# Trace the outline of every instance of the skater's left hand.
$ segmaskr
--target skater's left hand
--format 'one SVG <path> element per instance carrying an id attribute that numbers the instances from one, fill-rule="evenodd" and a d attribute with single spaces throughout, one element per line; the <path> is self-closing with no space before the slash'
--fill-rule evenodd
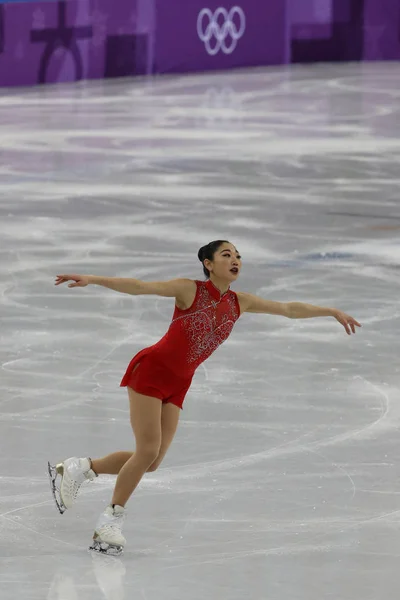
<path id="1" fill-rule="evenodd" d="M 355 334 L 355 326 L 361 327 L 361 324 L 354 319 L 354 318 L 339 310 L 335 310 L 334 315 L 333 315 L 339 323 L 343 325 L 348 335 Z"/>

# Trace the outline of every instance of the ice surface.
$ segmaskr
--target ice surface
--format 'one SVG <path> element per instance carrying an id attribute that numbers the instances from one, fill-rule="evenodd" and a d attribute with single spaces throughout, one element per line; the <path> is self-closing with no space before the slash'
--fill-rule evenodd
<path id="1" fill-rule="evenodd" d="M 99 82 L 24 90 L 7 90 L 0 95 L 0 363 L 0 598 L 79 600 L 138 598 L 145 600 L 267 600 L 371 600 L 397 598 L 400 547 L 399 404 L 400 126 L 399 64 L 295 67 L 131 81 Z M 185 403 L 178 433 L 160 470 L 145 476 L 129 504 L 126 552 L 121 559 L 93 557 L 86 551 L 97 515 L 110 500 L 114 479 L 106 476 L 87 486 L 75 508 L 61 517 L 53 506 L 46 474 L 47 459 L 55 462 L 72 455 L 95 457 L 133 447 L 126 394 L 118 385 L 131 355 L 157 340 L 167 329 L 174 305 L 169 298 L 123 296 L 100 287 L 75 290 L 52 285 L 57 272 L 72 271 L 150 279 L 203 276 L 196 250 L 219 236 L 233 241 L 243 255 L 244 269 L 234 289 L 250 291 L 274 300 L 294 300 L 339 307 L 362 321 L 363 329 L 350 338 L 334 319 L 292 320 L 266 315 L 243 315 L 228 341 L 198 370 Z"/>

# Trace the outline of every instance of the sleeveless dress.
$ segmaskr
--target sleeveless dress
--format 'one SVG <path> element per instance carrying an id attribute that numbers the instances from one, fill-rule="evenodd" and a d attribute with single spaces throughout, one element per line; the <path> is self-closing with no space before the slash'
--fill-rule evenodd
<path id="1" fill-rule="evenodd" d="M 237 294 L 229 289 L 222 295 L 210 280 L 202 281 L 195 280 L 197 288 L 195 298 L 190 308 L 182 310 L 176 306 L 169 329 L 159 342 L 142 350 L 133 357 L 119 386 L 123 387 L 128 386 L 141 394 L 158 398 L 164 403 L 172 403 L 181 408 L 196 369 L 227 339 L 240 315 L 240 309 Z"/>

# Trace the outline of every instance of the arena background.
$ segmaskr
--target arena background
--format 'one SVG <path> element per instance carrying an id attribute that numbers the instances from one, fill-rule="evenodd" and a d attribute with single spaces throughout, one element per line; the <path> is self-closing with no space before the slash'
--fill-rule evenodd
<path id="1" fill-rule="evenodd" d="M 400 3 L 396 0 L 245 0 L 235 3 L 197 0 L 72 0 L 65 2 L 0 2 L 0 505 L 0 600 L 90 600 L 94 599 L 193 600 L 393 600 L 398 597 L 399 519 L 399 411 L 400 119 Z M 79 290 L 53 286 L 56 274 L 67 271 L 154 280 L 178 277 L 204 278 L 196 253 L 201 245 L 218 238 L 231 240 L 243 255 L 243 270 L 234 288 L 283 302 L 292 300 L 340 308 L 359 320 L 363 328 L 350 338 L 334 319 L 293 320 L 267 315 L 243 314 L 228 341 L 197 371 L 185 403 L 177 435 L 160 469 L 145 476 L 129 503 L 125 534 L 129 544 L 120 560 L 87 553 L 95 521 L 110 500 L 115 478 L 103 477 L 83 488 L 75 508 L 61 516 L 55 508 L 47 479 L 47 465 L 75 455 L 97 457 L 118 449 L 133 449 L 126 392 L 118 386 L 131 356 L 163 335 L 171 319 L 174 302 L 167 298 L 123 295 L 96 286 Z"/>
<path id="2" fill-rule="evenodd" d="M 400 6 L 398 0 L 286 0 L 263 2 L 259 0 L 247 0 L 237 7 L 233 19 L 234 31 L 229 31 L 223 23 L 235 5 L 225 6 L 217 1 L 186 0 L 109 0 L 29 1 L 1 0 L 0 5 L 0 85 L 27 85 L 87 79 L 184 72 L 322 61 L 398 60 L 400 56 Z M 210 25 L 210 14 L 215 15 L 222 37 L 226 38 L 225 48 L 211 53 L 206 50 L 219 45 L 214 31 L 205 32 Z M 209 11 L 204 17 L 198 27 L 199 13 Z M 204 42 L 204 35 L 211 38 Z"/>

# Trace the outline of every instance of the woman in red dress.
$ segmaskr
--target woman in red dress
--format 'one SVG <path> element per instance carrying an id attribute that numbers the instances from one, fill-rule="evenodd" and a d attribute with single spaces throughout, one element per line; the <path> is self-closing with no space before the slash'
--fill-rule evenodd
<path id="1" fill-rule="evenodd" d="M 100 285 L 122 293 L 137 295 L 155 295 L 175 298 L 175 309 L 170 327 L 162 339 L 152 346 L 142 350 L 132 359 L 120 384 L 128 389 L 131 423 L 136 443 L 135 452 L 119 451 L 100 459 L 70 458 L 49 469 L 54 498 L 61 513 L 71 507 L 83 482 L 102 474 L 118 474 L 111 503 L 100 517 L 95 529 L 91 549 L 99 552 L 117 555 L 122 552 L 126 542 L 122 532 L 126 504 L 145 472 L 155 471 L 162 461 L 175 435 L 183 403 L 197 367 L 204 361 L 228 338 L 237 319 L 245 312 L 281 315 L 290 318 L 333 317 L 342 324 L 349 335 L 360 325 L 355 319 L 339 310 L 295 302 L 284 303 L 267 300 L 248 293 L 231 291 L 230 285 L 238 279 L 242 265 L 241 256 L 233 244 L 224 240 L 217 240 L 202 247 L 198 253 L 207 281 L 184 279 L 156 282 L 146 282 L 136 279 L 67 274 L 57 276 L 56 285 L 71 281 L 68 287 L 83 287 L 91 284 Z M 55 487 L 58 474 L 61 478 L 60 490 Z"/>

